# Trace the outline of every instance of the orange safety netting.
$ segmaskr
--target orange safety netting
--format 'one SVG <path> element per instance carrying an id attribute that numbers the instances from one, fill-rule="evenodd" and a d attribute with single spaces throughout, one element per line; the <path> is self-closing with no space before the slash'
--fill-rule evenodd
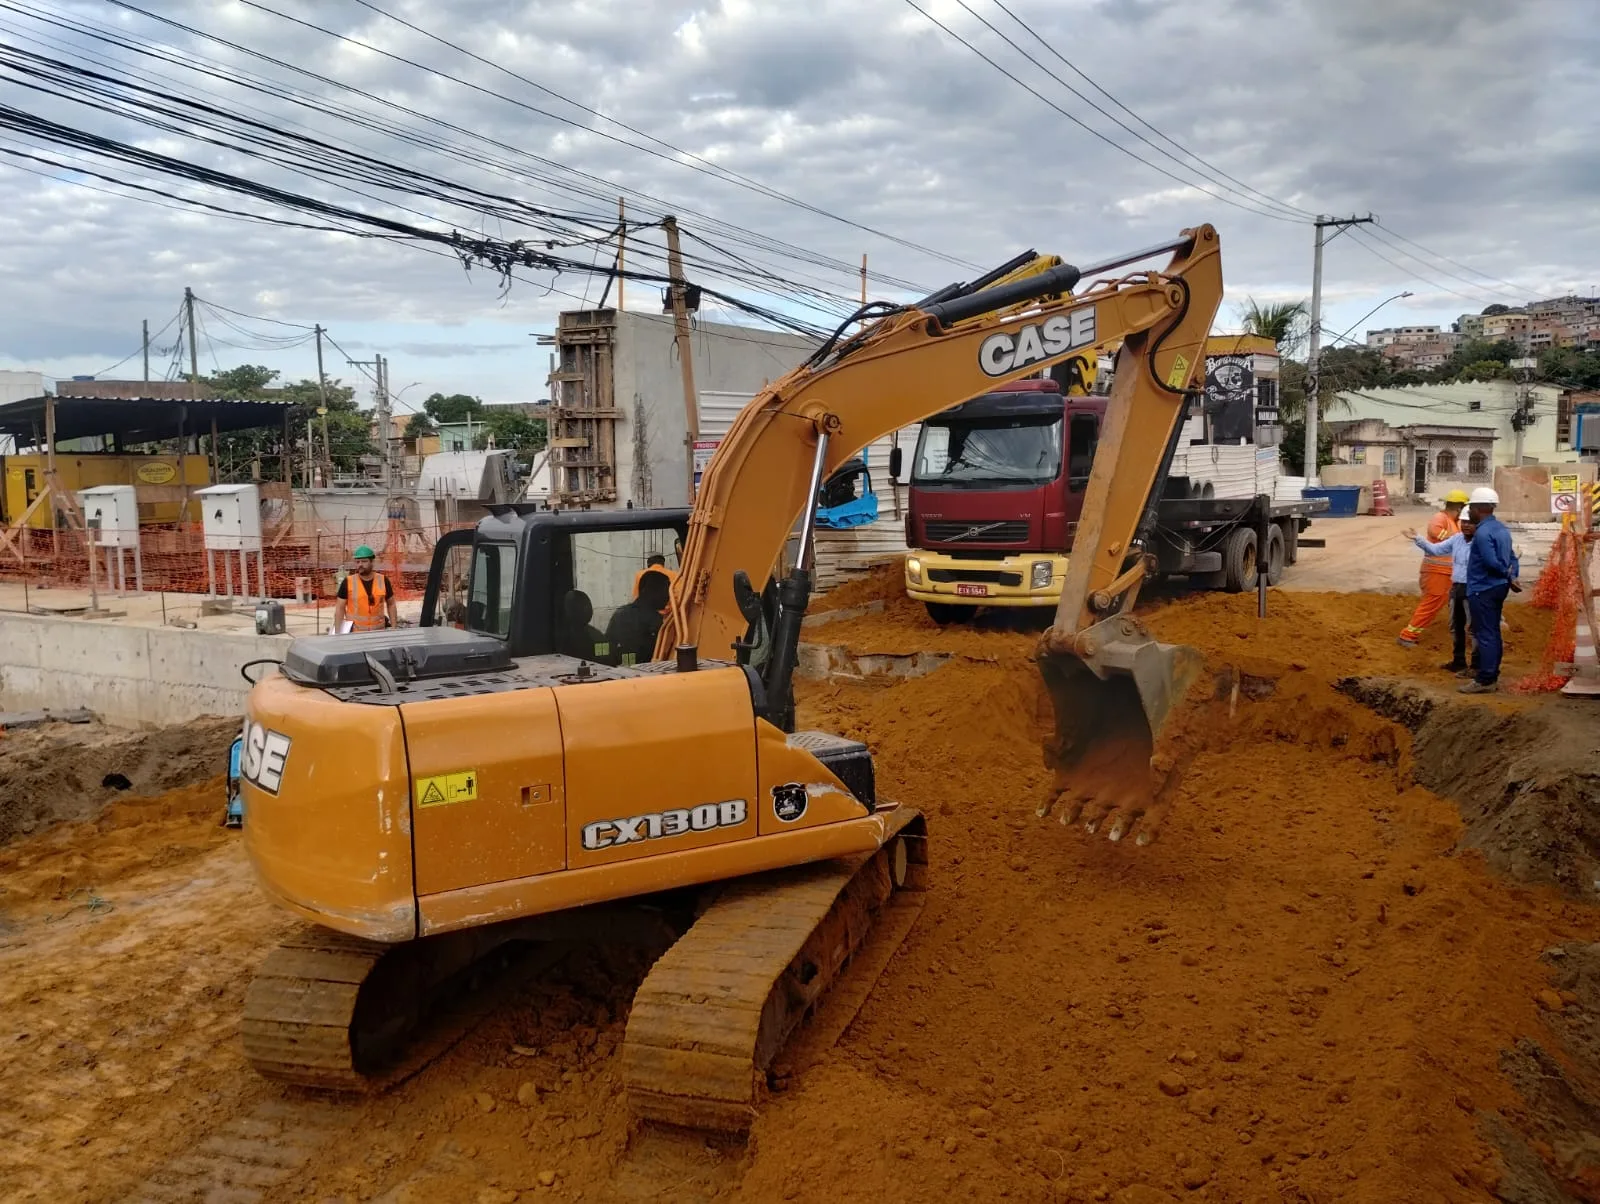
<path id="1" fill-rule="evenodd" d="M 1565 523 L 1552 548 L 1550 556 L 1534 587 L 1531 598 L 1531 605 L 1556 612 L 1550 636 L 1541 655 L 1539 669 L 1511 685 L 1512 691 L 1525 693 L 1558 691 L 1565 685 L 1568 678 L 1555 672 L 1555 665 L 1571 662 L 1575 653 L 1577 616 L 1584 601 L 1584 587 L 1581 568 L 1583 543 L 1581 535 L 1570 523 Z"/>
<path id="2" fill-rule="evenodd" d="M 313 603 L 333 599 L 342 570 L 349 571 L 353 550 L 366 543 L 377 552 L 376 566 L 390 578 L 397 600 L 420 597 L 427 582 L 435 540 L 452 526 L 423 531 L 396 512 L 382 527 L 292 530 L 266 535 L 262 552 L 246 556 L 249 579 L 243 582 L 239 552 L 207 551 L 199 523 L 145 525 L 140 528 L 138 567 L 144 591 L 259 595 L 264 570 L 267 596 Z M 10 547 L 0 546 L 0 579 L 39 585 L 89 588 L 92 580 L 87 531 L 76 528 L 10 531 Z M 136 588 L 134 548 L 122 549 L 122 584 L 116 580 L 116 549 L 101 547 L 93 572 L 93 584 L 102 591 Z"/>

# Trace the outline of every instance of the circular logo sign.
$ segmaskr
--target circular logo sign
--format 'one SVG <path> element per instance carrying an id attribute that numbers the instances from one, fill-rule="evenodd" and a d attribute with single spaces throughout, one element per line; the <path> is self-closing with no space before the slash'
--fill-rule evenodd
<path id="1" fill-rule="evenodd" d="M 803 817 L 807 809 L 808 797 L 804 784 L 791 782 L 771 787 L 774 814 L 780 821 L 788 823 L 794 822 Z"/>
<path id="2" fill-rule="evenodd" d="M 149 484 L 156 485 L 171 483 L 176 478 L 176 471 L 173 465 L 158 460 L 140 465 L 136 472 L 136 476 L 139 481 Z"/>

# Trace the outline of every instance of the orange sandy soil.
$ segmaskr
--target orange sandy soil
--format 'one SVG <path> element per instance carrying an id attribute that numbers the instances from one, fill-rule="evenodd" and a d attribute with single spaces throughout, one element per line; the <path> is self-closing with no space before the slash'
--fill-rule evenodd
<path id="1" fill-rule="evenodd" d="M 888 614 L 807 634 L 878 651 L 934 646 L 979 656 L 894 685 L 805 683 L 802 719 L 871 742 L 882 792 L 928 812 L 933 876 L 927 909 L 828 1061 L 797 1073 L 763 1106 L 747 1146 L 634 1137 L 619 1089 L 616 1051 L 641 959 L 595 949 L 546 972 L 422 1074 L 380 1099 L 325 1104 L 259 1081 L 242 1062 L 236 1025 L 247 975 L 288 924 L 254 893 L 238 837 L 215 826 L 222 800 L 216 786 L 116 810 L 0 849 L 0 1201 L 123 1200 L 177 1172 L 209 1133 L 262 1131 L 303 1118 L 286 1163 L 238 1198 L 272 1201 L 777 1200 L 1449 1201 L 1490 1199 L 1505 1170 L 1479 1129 L 1490 1111 L 1517 1124 L 1521 1104 L 1496 1062 L 1518 1036 L 1548 1037 L 1537 994 L 1550 985 L 1537 956 L 1552 943 L 1600 938 L 1600 911 L 1491 876 L 1476 856 L 1452 851 L 1460 828 L 1454 805 L 1409 783 L 1407 734 L 1333 691 L 1333 678 L 1435 665 L 1438 647 L 1408 655 L 1392 643 L 1404 600 L 1360 595 L 1273 597 L 1272 617 L 1258 625 L 1249 599 L 1211 595 L 1149 608 L 1159 634 L 1199 645 L 1213 662 L 1277 678 L 1275 694 L 1241 706 L 1191 767 L 1160 840 L 1145 849 L 1113 844 L 1033 815 L 1048 780 L 1038 749 L 1043 710 L 1027 632 L 937 628 L 892 602 Z M 1512 672 L 1528 667 L 1545 615 L 1512 609 Z"/>

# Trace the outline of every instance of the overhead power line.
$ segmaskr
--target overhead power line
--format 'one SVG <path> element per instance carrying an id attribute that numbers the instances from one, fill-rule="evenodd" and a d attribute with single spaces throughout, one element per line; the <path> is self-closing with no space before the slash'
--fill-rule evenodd
<path id="1" fill-rule="evenodd" d="M 1218 179 L 1208 164 L 1198 168 L 1182 159 L 1131 126 L 1068 82 L 1012 39 L 964 0 L 956 0 L 960 7 L 1036 67 L 1082 102 L 1145 145 L 1183 170 L 1199 175 L 1209 183 L 1242 197 L 1253 206 L 1265 205 L 1293 220 L 1311 220 L 1314 216 L 1263 194 L 1251 198 L 1249 188 L 1242 189 Z M 1070 67 L 1070 63 L 1057 53 L 1036 32 L 1007 11 L 1025 30 Z"/>
<path id="2" fill-rule="evenodd" d="M 1213 190 L 1150 161 L 1089 124 L 1030 85 L 912 0 L 904 0 L 907 5 L 986 63 L 1059 114 L 1111 148 L 1184 187 L 1191 188 L 1224 203 L 1248 212 L 1275 220 L 1300 224 L 1303 219 L 1286 215 L 1278 211 L 1249 204 L 1242 200 Z"/>
<path id="3" fill-rule="evenodd" d="M 1513 299 L 1519 302 L 1524 301 L 1529 295 L 1527 291 L 1513 286 L 1502 288 L 1481 283 L 1424 259 L 1415 252 L 1406 250 L 1395 241 L 1401 237 L 1374 224 L 1375 228 L 1367 233 L 1400 255 L 1410 259 L 1431 270 L 1492 296 L 1496 295 Z M 1427 253 L 1435 259 L 1443 259 L 1432 252 Z"/>
<path id="4" fill-rule="evenodd" d="M 1459 261 L 1434 251 L 1402 235 L 1381 223 L 1375 223 L 1387 233 L 1405 243 L 1420 250 L 1437 259 L 1450 263 L 1485 279 L 1505 287 L 1520 295 L 1526 291 L 1510 282 L 1483 272 Z"/>
<path id="5" fill-rule="evenodd" d="M 306 79 L 340 94 L 470 140 L 482 149 L 469 149 L 434 135 L 340 105 L 325 94 L 313 94 L 205 57 L 187 45 L 181 49 L 142 41 L 120 30 L 81 20 L 62 20 L 53 14 L 7 0 L 0 7 L 132 54 L 151 57 L 172 68 L 195 72 L 217 82 L 261 93 L 321 116 L 331 116 L 435 154 L 446 155 L 470 166 L 562 194 L 574 192 L 609 205 L 619 194 L 632 198 L 641 212 L 692 217 L 697 224 L 754 249 L 818 266 L 853 279 L 858 271 L 857 265 L 714 218 L 704 213 L 570 167 L 407 106 L 123 0 L 106 0 L 116 7 L 197 40 L 213 43 L 237 54 Z M 889 287 L 923 294 L 926 284 L 900 280 L 876 270 L 869 277 Z M 526 162 L 533 167 L 513 167 L 513 160 Z"/>
<path id="6" fill-rule="evenodd" d="M 1052 55 L 1086 84 L 1105 97 L 1114 106 L 1177 151 L 1193 160 L 1214 176 L 1235 185 L 1244 192 L 1309 221 L 1317 216 L 1311 212 L 1275 197 L 1231 175 L 1167 134 L 1140 115 L 1080 69 L 1001 0 L 990 0 L 996 7 L 1031 36 Z M 1149 140 L 1137 135 L 1149 145 Z M 1105 112 L 1096 105 L 1097 111 Z"/>
<path id="7" fill-rule="evenodd" d="M 681 161 L 672 156 L 681 156 L 689 166 L 811 213 L 961 267 L 976 268 L 980 266 L 853 220 L 769 186 L 612 117 L 383 9 L 369 0 L 354 0 L 361 6 L 481 64 L 492 68 L 596 118 L 609 123 L 656 144 L 670 154 L 635 145 L 619 138 L 612 139 L 675 163 Z M 471 83 L 340 34 L 322 30 L 329 34 L 477 90 L 486 91 Z M 611 136 L 563 117 L 534 108 L 538 113 L 605 137 Z M 256 0 L 240 1 L 267 12 L 276 12 Z M 522 103 L 508 97 L 500 97 L 516 104 Z"/>
<path id="8" fill-rule="evenodd" d="M 1435 289 L 1448 293 L 1472 304 L 1481 304 L 1483 299 L 1460 291 L 1386 254 L 1383 248 L 1392 246 L 1379 240 L 1370 241 L 1364 232 L 1350 230 L 1351 237 L 1370 254 L 1398 269 L 1410 279 L 1419 281 Z"/>

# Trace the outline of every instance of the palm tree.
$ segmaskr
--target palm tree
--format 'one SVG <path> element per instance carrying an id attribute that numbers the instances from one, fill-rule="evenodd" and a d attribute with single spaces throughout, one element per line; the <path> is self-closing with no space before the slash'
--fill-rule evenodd
<path id="1" fill-rule="evenodd" d="M 1273 339 L 1281 355 L 1286 357 L 1296 350 L 1307 334 L 1305 326 L 1308 312 L 1306 301 L 1268 303 L 1263 307 L 1251 296 L 1240 312 L 1245 332 Z"/>

